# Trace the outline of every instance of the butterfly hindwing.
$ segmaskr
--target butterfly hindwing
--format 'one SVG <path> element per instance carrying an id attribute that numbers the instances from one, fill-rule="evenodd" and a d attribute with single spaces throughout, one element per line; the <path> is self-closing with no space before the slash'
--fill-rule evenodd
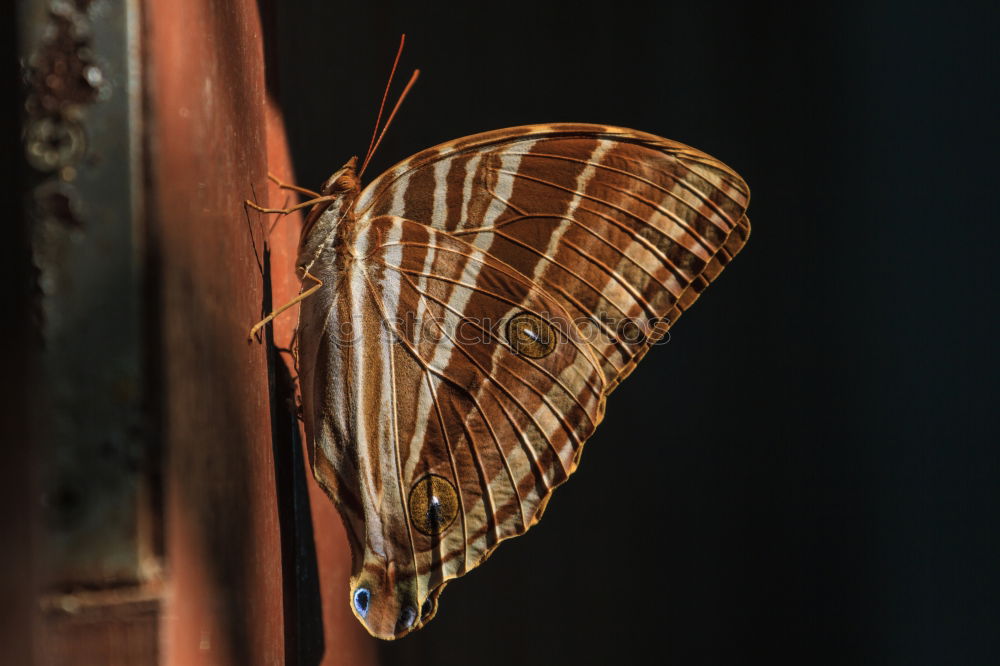
<path id="1" fill-rule="evenodd" d="M 365 625 L 377 635 L 392 635 L 396 619 L 405 609 L 435 600 L 444 583 L 479 565 L 502 540 L 522 533 L 538 520 L 551 493 L 576 468 L 581 448 L 604 414 L 605 380 L 601 367 L 561 303 L 514 269 L 461 239 L 417 222 L 383 215 L 358 228 L 347 262 L 319 261 L 311 269 L 332 288 L 303 303 L 299 360 L 307 427 L 311 434 L 314 472 L 335 499 L 348 527 L 358 571 L 355 587 L 363 587 L 374 599 Z M 438 488 L 433 498 L 446 504 L 454 493 L 454 517 L 445 505 L 431 516 L 423 488 Z"/>
<path id="2" fill-rule="evenodd" d="M 438 554 L 441 562 L 462 555 L 461 572 L 473 566 L 502 539 L 519 534 L 534 523 L 551 490 L 574 470 L 579 449 L 603 415 L 604 379 L 599 366 L 561 304 L 510 267 L 460 239 L 409 220 L 387 216 L 373 219 L 366 231 L 375 239 L 366 257 L 382 319 L 389 332 L 397 367 L 407 369 L 395 388 L 414 405 L 413 419 L 400 419 L 401 477 L 410 485 L 429 473 L 449 478 L 458 488 L 465 519 L 466 545 Z M 510 339 L 513 318 L 530 319 L 554 344 L 535 350 L 537 358 L 517 352 Z"/>

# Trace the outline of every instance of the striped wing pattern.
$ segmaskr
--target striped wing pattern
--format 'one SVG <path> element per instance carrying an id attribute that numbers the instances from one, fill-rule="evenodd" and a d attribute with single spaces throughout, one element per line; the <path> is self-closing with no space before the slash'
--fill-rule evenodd
<path id="1" fill-rule="evenodd" d="M 385 639 L 403 635 L 429 622 L 444 584 L 481 563 L 503 539 L 521 534 L 539 519 L 553 489 L 575 470 L 583 445 L 603 416 L 605 397 L 744 244 L 749 232 L 746 185 L 728 167 L 694 149 L 641 132 L 593 125 L 536 125 L 476 135 L 427 150 L 395 166 L 358 193 L 351 171 L 343 204 L 315 211 L 302 242 L 301 267 L 323 281 L 324 288 L 302 304 L 299 328 L 299 371 L 314 474 L 337 504 L 350 536 L 355 561 L 351 583 L 353 611 L 372 634 Z M 547 321 L 556 344 L 538 358 L 515 349 L 508 330 L 518 316 Z M 457 516 L 447 526 L 439 514 L 431 515 L 443 529 L 436 533 L 413 514 L 453 488 Z M 414 494 L 433 478 L 435 496 L 422 503 Z"/>
<path id="2" fill-rule="evenodd" d="M 515 268 L 558 298 L 591 343 L 611 387 L 619 383 L 742 246 L 750 232 L 745 212 L 750 194 L 743 180 L 721 162 L 682 144 L 632 130 L 602 126 L 565 124 L 530 126 L 476 135 L 424 151 L 386 172 L 365 189 L 357 205 L 360 218 L 393 213 L 455 234 Z"/>

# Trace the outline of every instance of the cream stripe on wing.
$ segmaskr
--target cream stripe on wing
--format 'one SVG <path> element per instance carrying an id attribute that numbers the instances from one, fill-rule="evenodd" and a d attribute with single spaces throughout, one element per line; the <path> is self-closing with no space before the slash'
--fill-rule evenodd
<path id="1" fill-rule="evenodd" d="M 463 183 L 462 200 L 462 204 L 460 220 L 460 224 L 469 219 L 469 205 L 473 198 L 473 187 L 475 180 L 475 176 L 479 168 L 482 158 L 482 154 L 476 154 L 466 165 L 465 179 Z"/>
<path id="2" fill-rule="evenodd" d="M 447 200 L 447 176 L 451 166 L 451 161 L 447 160 L 441 160 L 436 162 L 433 168 L 433 184 L 431 216 L 430 225 L 440 228 L 444 228 L 448 217 Z"/>
<path id="3" fill-rule="evenodd" d="M 519 145 L 517 144 L 494 155 L 499 155 L 500 165 L 491 169 L 498 177 L 493 192 L 493 197 L 486 210 L 482 222 L 477 226 L 491 227 L 494 223 L 508 208 L 507 202 L 511 197 L 516 180 L 516 176 L 524 154 L 530 152 L 536 141 L 526 141 Z M 475 235 L 469 242 L 474 245 L 488 252 L 494 240 L 493 234 L 489 232 Z M 507 175 L 506 179 L 500 175 Z"/>
<path id="4" fill-rule="evenodd" d="M 432 395 L 424 391 L 420 390 L 417 400 L 416 420 L 408 449 L 408 456 L 403 465 L 403 470 L 408 478 L 413 478 L 414 470 L 419 462 L 422 449 L 421 443 L 426 436 L 430 414 Z M 414 344 L 418 348 L 423 344 L 424 322 L 427 317 L 434 316 L 428 309 L 423 299 L 417 299 L 414 316 L 415 320 L 413 325 L 414 339 Z M 433 263 L 436 249 L 428 247 L 423 270 L 425 275 L 429 272 Z M 421 289 L 427 289 L 427 277 L 421 276 L 418 280 Z"/>
<path id="5" fill-rule="evenodd" d="M 405 210 L 405 204 L 404 197 L 409 187 L 409 183 L 412 173 L 403 173 L 398 182 L 393 183 L 393 189 L 392 210 L 397 211 L 397 214 L 402 215 Z"/>
<path id="6" fill-rule="evenodd" d="M 399 307 L 402 297 L 400 274 L 394 270 L 383 270 L 382 286 L 385 306 L 386 328 L 385 334 L 387 338 L 386 353 L 392 356 L 393 350 L 392 336 L 399 335 L 398 327 L 403 324 L 400 319 Z M 426 393 L 420 391 L 418 397 L 417 422 L 414 427 L 407 449 L 408 454 L 405 461 L 401 460 L 399 472 L 405 478 L 413 480 L 413 470 L 419 462 L 422 447 L 418 445 L 425 437 L 430 407 Z M 393 222 L 380 249 L 385 253 L 381 260 L 391 266 L 401 261 L 404 247 L 402 243 L 403 228 L 399 222 Z M 422 320 L 424 305 L 418 301 L 416 317 L 418 322 Z M 429 250 L 423 266 L 428 267 L 433 263 L 433 252 Z M 422 329 L 418 325 L 417 336 Z"/>
<path id="7" fill-rule="evenodd" d="M 596 165 L 614 144 L 609 141 L 598 141 L 588 157 L 589 163 L 577 176 L 575 187 L 575 193 L 571 199 L 564 214 L 564 219 L 560 221 L 556 228 L 551 234 L 546 250 L 545 255 L 552 264 L 556 263 L 556 255 L 560 241 L 571 225 L 570 220 L 583 200 L 582 193 L 586 191 L 596 171 Z M 535 266 L 532 278 L 537 281 L 543 271 L 551 265 L 551 263 L 539 261 Z"/>
<path id="8" fill-rule="evenodd" d="M 350 334 L 350 347 L 352 354 L 352 371 L 349 376 L 355 385 L 347 390 L 353 389 L 355 395 L 350 408 L 355 442 L 369 442 L 371 435 L 366 428 L 369 420 L 367 394 L 370 387 L 368 375 L 372 368 L 365 358 L 365 336 L 360 334 L 363 323 L 363 305 L 368 294 L 364 264 L 360 261 L 352 261 L 349 265 L 349 282 L 351 311 Z M 381 512 L 381 488 L 376 488 L 374 484 L 361 484 L 369 494 L 363 504 L 365 508 L 366 535 L 370 546 L 374 552 L 383 556 L 387 553 L 384 541 L 384 528 Z M 358 455 L 359 471 L 363 478 L 372 479 L 385 478 L 381 475 L 382 469 L 374 470 L 372 460 L 366 449 L 361 448 Z M 368 251 L 372 227 L 356 236 L 355 256 L 364 256 Z M 384 457 L 379 455 L 380 466 Z M 380 409 L 384 410 L 384 405 L 380 405 Z"/>
<path id="9" fill-rule="evenodd" d="M 410 475 L 415 467 L 419 462 L 422 447 L 418 445 L 426 434 L 428 414 L 427 403 L 421 394 L 421 407 L 418 413 L 418 423 L 411 441 L 410 454 L 405 464 L 406 473 Z M 418 277 L 418 294 L 425 293 L 428 287 L 427 283 L 429 276 L 433 274 L 434 263 L 438 260 L 437 249 L 433 244 L 428 244 L 426 250 L 427 254 L 425 258 L 423 274 Z M 435 345 L 434 354 L 430 362 L 433 367 L 445 367 L 451 358 L 452 346 L 450 341 L 441 340 Z M 427 317 L 435 317 L 433 312 L 428 308 L 424 299 L 420 297 L 417 304 L 417 319 L 415 323 L 415 328 L 418 336 L 423 333 Z M 459 307 L 463 309 L 469 298 L 467 294 L 464 298 L 459 298 Z M 391 264 L 393 272 L 396 272 L 398 264 Z M 403 226 L 397 219 L 393 226 Z M 417 341 L 419 349 L 420 340 L 418 337 Z M 455 298 L 454 291 L 451 299 Z M 478 277 L 478 268 L 475 275 Z"/>
<path id="10" fill-rule="evenodd" d="M 384 456 L 390 459 L 391 463 L 395 468 L 395 475 L 399 496 L 399 504 L 404 517 L 409 517 L 408 495 L 403 486 L 403 480 L 400 468 L 400 457 L 399 432 L 395 367 L 395 357 L 391 342 L 387 342 L 386 349 L 388 358 L 386 378 L 387 382 L 384 386 L 384 392 L 390 396 L 391 406 L 391 420 L 393 451 L 393 456 Z M 406 529 L 407 540 L 410 548 L 414 575 L 418 568 L 417 553 L 412 530 Z M 420 588 L 420 579 L 416 578 L 417 586 L 416 595 L 419 600 L 423 597 Z M 398 298 L 398 276 L 397 278 L 397 300 Z"/>
<path id="11" fill-rule="evenodd" d="M 393 429 L 396 424 L 395 389 L 392 364 L 393 360 L 393 349 L 392 336 L 396 334 L 398 311 L 401 295 L 399 274 L 394 271 L 383 270 L 380 284 L 380 294 L 371 283 L 375 271 L 371 271 L 372 275 L 368 282 L 372 297 L 382 302 L 384 321 L 376 336 L 380 358 L 388 363 L 383 362 L 381 402 L 380 407 L 380 427 L 384 427 L 390 416 Z M 391 225 L 387 232 L 383 251 L 386 261 L 399 261 L 402 257 L 402 247 L 398 244 L 402 236 L 401 225 Z M 379 442 L 390 441 L 386 434 L 391 434 L 395 450 L 393 462 L 398 464 L 399 450 L 398 429 L 390 433 L 380 433 Z M 405 494 L 401 488 L 400 502 L 406 503 Z M 402 469 L 396 469 L 394 475 L 398 477 Z"/>

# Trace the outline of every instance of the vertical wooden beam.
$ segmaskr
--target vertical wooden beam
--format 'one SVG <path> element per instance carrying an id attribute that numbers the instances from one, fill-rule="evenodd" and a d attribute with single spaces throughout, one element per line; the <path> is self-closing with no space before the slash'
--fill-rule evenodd
<path id="1" fill-rule="evenodd" d="M 260 316 L 264 299 L 260 231 L 246 215 L 241 202 L 255 191 L 265 197 L 267 167 L 262 30 L 257 2 L 206 3 L 193 0 L 146 3 L 150 140 L 152 244 L 158 265 L 160 310 L 159 345 L 163 384 L 161 413 L 167 461 L 165 471 L 166 556 L 169 589 L 163 637 L 166 664 L 271 664 L 284 662 L 283 582 L 265 348 L 246 341 L 247 328 Z"/>
<path id="2" fill-rule="evenodd" d="M 288 196 L 267 183 L 268 170 L 294 181 L 282 120 L 265 63 L 277 56 L 270 47 L 268 2 L 203 3 L 196 0 L 146 3 L 150 138 L 151 240 L 159 278 L 159 350 L 164 388 L 161 409 L 167 461 L 165 471 L 167 602 L 162 642 L 167 664 L 364 664 L 373 662 L 373 644 L 350 615 L 346 603 L 350 554 L 338 516 L 305 468 L 301 429 L 294 412 L 294 371 L 288 355 L 275 349 L 290 347 L 296 313 L 283 315 L 264 339 L 247 342 L 247 330 L 265 311 L 292 298 L 299 289 L 294 264 L 300 218 L 278 220 L 243 209 L 242 200 L 256 197 L 261 203 L 278 204 Z"/>

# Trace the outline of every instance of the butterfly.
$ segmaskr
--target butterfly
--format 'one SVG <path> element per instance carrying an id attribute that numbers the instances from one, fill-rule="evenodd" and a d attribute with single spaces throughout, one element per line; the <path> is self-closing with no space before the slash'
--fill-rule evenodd
<path id="1" fill-rule="evenodd" d="M 503 540 L 522 534 L 540 520 L 553 491 L 577 469 L 584 445 L 604 416 L 606 398 L 745 244 L 749 234 L 747 185 L 732 169 L 696 149 L 641 131 L 591 124 L 541 124 L 504 129 L 461 138 L 418 153 L 381 174 L 362 190 L 355 157 L 332 175 L 312 201 L 302 229 L 297 266 L 303 281 L 297 338 L 302 408 L 313 475 L 342 514 L 353 557 L 348 604 L 371 635 L 392 640 L 422 627 L 433 618 L 443 587 L 485 561 Z"/>

